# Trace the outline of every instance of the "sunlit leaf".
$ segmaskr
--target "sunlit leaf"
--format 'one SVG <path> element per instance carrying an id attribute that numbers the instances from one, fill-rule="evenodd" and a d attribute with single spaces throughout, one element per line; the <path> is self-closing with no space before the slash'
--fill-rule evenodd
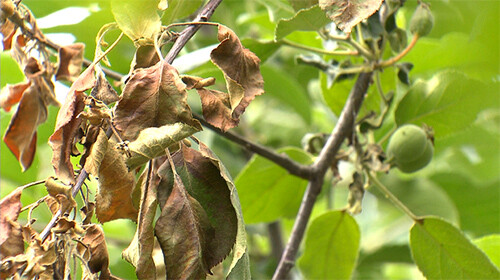
<path id="1" fill-rule="evenodd" d="M 492 234 L 473 240 L 473 243 L 483 251 L 489 257 L 493 264 L 495 264 L 500 270 L 500 235 L 498 234 Z"/>
<path id="2" fill-rule="evenodd" d="M 450 224 L 440 219 L 431 217 L 427 217 L 415 223 L 410 232 L 410 245 L 413 257 L 418 267 L 427 278 L 436 279 L 496 279 L 500 278 L 500 271 L 491 262 L 484 253 L 471 243 L 462 232 Z"/>
<path id="3" fill-rule="evenodd" d="M 317 31 L 331 21 L 326 17 L 324 12 L 316 5 L 306 9 L 299 10 L 295 16 L 289 19 L 280 19 L 276 27 L 275 36 L 275 40 L 279 40 L 283 38 L 289 34 L 295 31 Z"/>
<path id="4" fill-rule="evenodd" d="M 360 240 L 360 233 L 359 228 L 355 220 L 350 215 L 343 211 L 330 211 L 320 216 L 313 220 L 306 233 L 304 253 L 298 261 L 298 265 L 307 279 L 349 279 L 352 274 L 354 266 L 357 260 Z"/>
<path id="5" fill-rule="evenodd" d="M 162 23 L 166 25 L 171 23 L 177 20 L 185 18 L 194 13 L 202 4 L 204 0 L 168 0 L 168 7 L 165 11 L 162 17 Z"/>
<path id="6" fill-rule="evenodd" d="M 180 122 L 173 124 L 165 125 L 161 127 L 153 127 L 142 130 L 136 140 L 132 142 L 128 145 L 128 148 L 131 153 L 131 157 L 128 157 L 126 161 L 129 168 L 131 170 L 145 163 L 149 160 L 164 154 L 165 153 L 165 149 L 183 139 L 190 136 L 200 130 L 197 128 Z"/>
<path id="7" fill-rule="evenodd" d="M 161 24 L 158 7 L 158 0 L 111 0 L 111 7 L 114 17 L 120 28 L 131 40 L 140 45 L 139 40 L 143 40 L 150 44 L 153 42 L 154 36 L 160 32 Z"/>
<path id="8" fill-rule="evenodd" d="M 22 82 L 24 83 L 20 83 L 13 85 L 8 85 L 2 89 L 2 91 L 0 95 L 0 107 L 6 111 L 7 112 L 9 112 L 12 106 L 18 103 L 21 99 L 24 93 L 29 87 L 32 84 L 29 82 Z"/>
<path id="9" fill-rule="evenodd" d="M 323 11 L 325 11 L 327 16 L 334 21 L 338 28 L 348 34 L 351 33 L 352 28 L 359 23 L 369 17 L 379 9 L 383 1 L 384 0 L 319 0 L 319 5 Z"/>
<path id="10" fill-rule="evenodd" d="M 421 124 L 424 123 L 430 126 L 434 129 L 436 139 L 447 136 L 470 126 L 476 118 L 478 113 L 486 108 L 500 105 L 499 103 L 497 87 L 492 84 L 486 84 L 476 80 L 471 79 L 466 75 L 461 72 L 451 70 L 439 72 L 427 81 L 423 80 L 416 81 L 397 106 L 395 113 L 395 120 L 398 125 L 409 123 Z"/>

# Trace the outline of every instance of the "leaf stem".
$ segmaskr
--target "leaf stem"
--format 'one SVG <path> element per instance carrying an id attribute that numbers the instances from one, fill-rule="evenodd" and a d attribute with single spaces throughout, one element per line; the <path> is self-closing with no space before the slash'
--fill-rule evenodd
<path id="1" fill-rule="evenodd" d="M 286 39 L 282 39 L 281 42 L 285 45 L 295 48 L 313 52 L 326 55 L 350 55 L 354 56 L 359 54 L 358 51 L 344 50 L 346 51 L 329 51 L 316 48 L 300 44 Z"/>
<path id="2" fill-rule="evenodd" d="M 412 39 L 409 45 L 402 51 L 397 55 L 385 61 L 383 61 L 377 64 L 377 68 L 382 68 L 386 67 L 391 66 L 397 62 L 405 56 L 416 44 L 419 38 L 418 34 L 415 34 L 412 38 Z"/>
<path id="3" fill-rule="evenodd" d="M 364 167 L 367 175 L 370 181 L 376 185 L 379 189 L 385 196 L 387 198 L 401 210 L 406 214 L 407 214 L 412 220 L 417 221 L 421 219 L 417 216 L 408 208 L 393 194 L 388 190 L 386 186 L 382 183 L 374 176 L 373 176 L 368 168 Z"/>

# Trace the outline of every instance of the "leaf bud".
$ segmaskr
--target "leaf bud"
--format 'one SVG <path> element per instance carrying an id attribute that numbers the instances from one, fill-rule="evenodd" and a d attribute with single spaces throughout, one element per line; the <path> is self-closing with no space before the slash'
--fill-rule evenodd
<path id="1" fill-rule="evenodd" d="M 423 2 L 420 2 L 415 11 L 411 19 L 410 24 L 410 29 L 411 33 L 420 37 L 428 35 L 432 29 L 434 22 L 434 18 L 428 4 Z"/>

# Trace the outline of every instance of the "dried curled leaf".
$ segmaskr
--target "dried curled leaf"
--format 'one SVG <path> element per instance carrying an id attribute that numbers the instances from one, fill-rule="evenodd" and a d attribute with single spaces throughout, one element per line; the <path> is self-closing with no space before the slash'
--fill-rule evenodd
<path id="1" fill-rule="evenodd" d="M 221 116 L 225 118 L 232 118 L 237 124 L 241 115 L 249 104 L 256 96 L 261 95 L 264 91 L 263 87 L 264 83 L 260 70 L 260 59 L 253 53 L 249 50 L 243 47 L 239 39 L 233 31 L 223 25 L 219 25 L 218 30 L 218 39 L 220 43 L 211 53 L 211 61 L 223 71 L 226 81 L 226 85 L 229 92 L 230 116 Z M 223 106 L 228 107 L 223 103 L 228 98 L 216 98 L 211 102 L 218 102 L 213 106 L 216 108 Z M 229 126 L 224 129 L 232 128 Z M 206 110 L 212 110 L 211 108 Z"/>
<path id="2" fill-rule="evenodd" d="M 57 72 L 55 76 L 56 80 L 63 80 L 72 82 L 76 80 L 81 72 L 83 60 L 84 50 L 85 45 L 81 43 L 77 43 L 61 47 L 58 51 L 59 55 L 59 64 Z"/>
<path id="3" fill-rule="evenodd" d="M 122 138 L 131 141 L 135 140 L 143 129 L 150 127 L 160 127 L 169 124 L 180 122 L 188 124 L 193 127 L 201 128 L 199 123 L 193 119 L 190 107 L 187 103 L 187 95 L 186 86 L 182 81 L 176 69 L 166 62 L 162 60 L 153 66 L 146 68 L 141 68 L 133 72 L 123 91 L 121 98 L 118 103 L 115 110 L 115 117 L 113 121 Z"/>
<path id="4" fill-rule="evenodd" d="M 85 228 L 85 234 L 83 238 L 77 247 L 80 255 L 83 256 L 87 253 L 90 257 L 88 264 L 91 273 L 96 273 L 100 272 L 100 276 L 99 279 L 109 279 L 111 275 L 109 269 L 109 257 L 105 238 L 104 233 L 101 227 L 97 225 L 93 224 Z M 86 276 L 89 277 L 90 275 Z"/>
<path id="5" fill-rule="evenodd" d="M 319 5 L 320 7 L 332 21 L 334 21 L 338 28 L 345 32 L 346 34 L 350 34 L 353 27 L 373 14 L 379 9 L 383 1 L 384 0 L 319 0 Z"/>
<path id="6" fill-rule="evenodd" d="M 135 185 L 135 177 L 133 173 L 128 171 L 125 161 L 120 152 L 115 149 L 113 142 L 109 142 L 105 139 L 95 143 L 100 143 L 98 149 L 100 154 L 105 151 L 104 155 L 99 165 L 97 175 L 99 179 L 98 183 L 98 191 L 96 195 L 96 215 L 98 220 L 102 223 L 121 218 L 126 218 L 136 220 L 137 216 L 137 210 L 133 205 L 131 195 Z"/>
<path id="7" fill-rule="evenodd" d="M 97 70 L 97 79 L 95 87 L 93 88 L 91 92 L 91 96 L 92 96 L 98 100 L 99 100 L 106 104 L 110 104 L 119 100 L 119 97 L 117 93 L 108 81 L 105 76 L 102 70 L 98 69 L 100 70 Z"/>
<path id="8" fill-rule="evenodd" d="M 22 96 L 27 89 L 28 89 L 31 84 L 31 82 L 27 81 L 29 82 L 24 82 L 13 85 L 7 85 L 2 91 L 0 95 L 0 107 L 4 109 L 7 112 L 9 112 L 12 106 L 16 104 L 21 100 Z"/>
<path id="9" fill-rule="evenodd" d="M 22 205 L 20 199 L 22 190 L 21 188 L 17 188 L 7 196 L 0 200 L 0 259 L 10 256 L 14 256 L 20 254 L 24 251 L 24 244 L 20 226 L 17 222 Z"/>
<path id="10" fill-rule="evenodd" d="M 53 151 L 52 163 L 56 174 L 59 179 L 67 183 L 75 183 L 73 166 L 70 160 L 73 142 L 82 121 L 78 116 L 83 110 L 85 106 L 85 96 L 84 91 L 89 89 L 95 86 L 96 81 L 93 67 L 89 67 L 84 71 L 72 85 L 66 98 L 65 102 L 59 112 L 57 117 L 55 130 L 49 139 L 49 144 Z"/>

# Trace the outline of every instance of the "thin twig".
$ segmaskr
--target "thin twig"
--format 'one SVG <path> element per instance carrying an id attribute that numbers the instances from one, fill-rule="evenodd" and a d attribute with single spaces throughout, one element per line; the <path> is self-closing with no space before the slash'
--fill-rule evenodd
<path id="1" fill-rule="evenodd" d="M 344 50 L 330 51 L 317 48 L 304 45 L 285 39 L 280 40 L 284 45 L 295 48 L 313 52 L 321 54 L 330 55 L 350 55 L 355 56 L 359 54 L 359 52 L 358 51 L 348 50 Z"/>
<path id="2" fill-rule="evenodd" d="M 412 38 L 412 39 L 409 45 L 402 51 L 397 55 L 385 61 L 383 61 L 377 64 L 376 67 L 381 68 L 387 67 L 392 65 L 399 61 L 401 59 L 407 54 L 408 54 L 411 49 L 415 46 L 419 38 L 418 34 L 415 34 Z"/>
<path id="3" fill-rule="evenodd" d="M 242 146 L 247 149 L 268 159 L 286 169 L 289 173 L 305 179 L 311 178 L 312 170 L 310 166 L 303 165 L 298 163 L 289 157 L 285 154 L 279 154 L 272 150 L 266 147 L 250 141 L 249 140 L 230 131 L 224 132 L 210 124 L 202 117 L 196 114 L 193 114 L 194 118 L 200 121 L 201 124 L 206 127 L 220 135 Z"/>
<path id="4" fill-rule="evenodd" d="M 323 184 L 324 176 L 329 167 L 332 163 L 343 141 L 352 132 L 352 128 L 368 88 L 371 81 L 372 72 L 360 74 L 350 94 L 345 106 L 335 127 L 332 133 L 313 166 L 313 172 L 312 176 L 302 200 L 297 217 L 288 242 L 279 264 L 272 279 L 286 279 L 289 272 L 294 265 L 297 252 L 304 235 L 314 204 Z"/>

